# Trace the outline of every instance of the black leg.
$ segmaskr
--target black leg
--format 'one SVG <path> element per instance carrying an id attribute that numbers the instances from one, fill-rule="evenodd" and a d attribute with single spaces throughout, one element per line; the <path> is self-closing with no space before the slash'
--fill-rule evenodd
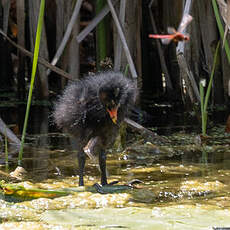
<path id="1" fill-rule="evenodd" d="M 101 185 L 104 186 L 102 185 L 107 185 L 106 165 L 106 153 L 102 150 L 99 155 L 99 162 L 101 173 Z"/>
<path id="2" fill-rule="evenodd" d="M 85 162 L 86 160 L 86 156 L 84 152 L 84 150 L 83 152 L 82 150 L 78 152 L 78 158 L 79 174 L 79 186 L 84 186 L 84 181 L 83 177 L 84 173 Z"/>

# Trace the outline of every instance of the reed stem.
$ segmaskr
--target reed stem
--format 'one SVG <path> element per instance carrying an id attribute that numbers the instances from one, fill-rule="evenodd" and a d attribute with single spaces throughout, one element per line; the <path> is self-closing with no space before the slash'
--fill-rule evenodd
<path id="1" fill-rule="evenodd" d="M 23 129 L 22 135 L 20 148 L 18 160 L 18 165 L 21 166 L 22 162 L 22 158 L 24 146 L 26 132 L 28 121 L 29 113 L 32 99 L 32 95 L 35 78 L 36 74 L 38 58 L 41 35 L 43 23 L 44 14 L 45 4 L 45 0 L 41 0 L 40 7 L 39 15 L 38 20 L 37 30 L 35 44 L 34 53 L 32 70 L 31 77 L 30 87 L 28 97 L 26 111 Z"/>

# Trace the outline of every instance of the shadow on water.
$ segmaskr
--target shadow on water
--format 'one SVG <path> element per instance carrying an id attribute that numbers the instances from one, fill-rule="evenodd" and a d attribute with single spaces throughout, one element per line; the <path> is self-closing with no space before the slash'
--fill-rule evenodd
<path id="1" fill-rule="evenodd" d="M 133 133 L 130 137 L 125 150 L 121 151 L 108 151 L 108 159 L 107 163 L 110 181 L 119 180 L 121 185 L 133 179 L 139 179 L 144 182 L 136 189 L 114 194 L 102 194 L 87 192 L 82 192 L 52 199 L 41 198 L 17 203 L 10 203 L 4 200 L 0 200 L 0 229 L 9 229 L 9 225 L 15 228 L 29 229 L 27 223 L 33 223 L 39 229 L 45 229 L 60 226 L 64 229 L 93 229 L 104 228 L 113 229 L 117 228 L 140 229 L 206 229 L 216 226 L 230 226 L 230 151 L 229 147 L 230 137 L 224 133 L 224 127 L 219 125 L 209 130 L 210 137 L 201 141 L 198 135 L 197 126 L 185 126 L 181 129 L 181 119 L 178 126 L 174 120 L 174 132 L 171 125 L 155 129 L 161 133 L 171 134 L 164 136 L 168 139 L 167 143 L 158 144 L 146 142 L 139 136 Z M 25 150 L 23 157 L 23 166 L 28 172 L 26 179 L 18 184 L 46 189 L 66 189 L 78 187 L 76 142 L 67 134 L 61 133 L 52 125 L 49 118 L 50 110 L 48 106 L 34 106 L 31 112 Z M 23 119 L 19 109 L 17 113 L 12 112 L 16 108 L 10 108 L 12 117 L 7 116 L 7 112 L 1 109 L 1 116 L 12 128 L 21 132 Z M 100 181 L 100 174 L 95 163 L 88 159 L 85 172 L 86 185 L 90 186 Z M 9 170 L 14 170 L 17 163 L 17 155 L 10 147 L 9 152 Z M 1 170 L 4 171 L 4 153 L 2 152 L 0 160 Z M 24 113 L 24 107 L 20 111 Z"/>

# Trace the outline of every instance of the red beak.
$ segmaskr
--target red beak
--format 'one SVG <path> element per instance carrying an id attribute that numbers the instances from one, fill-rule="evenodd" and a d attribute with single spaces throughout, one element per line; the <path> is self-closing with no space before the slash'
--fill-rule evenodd
<path id="1" fill-rule="evenodd" d="M 116 124 L 117 120 L 117 112 L 118 108 L 116 107 L 112 109 L 111 110 L 107 109 L 108 114 L 109 112 L 110 117 L 115 124 Z"/>

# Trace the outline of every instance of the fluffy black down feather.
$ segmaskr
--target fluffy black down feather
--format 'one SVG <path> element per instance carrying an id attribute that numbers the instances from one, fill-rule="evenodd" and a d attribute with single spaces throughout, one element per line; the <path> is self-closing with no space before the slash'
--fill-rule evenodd
<path id="1" fill-rule="evenodd" d="M 123 74 L 114 72 L 106 72 L 86 77 L 81 80 L 69 83 L 64 92 L 59 98 L 55 106 L 53 116 L 55 122 L 59 128 L 63 128 L 72 134 L 77 137 L 86 138 L 90 136 L 103 135 L 101 132 L 107 129 L 106 133 L 112 131 L 114 127 L 119 126 L 120 123 L 124 118 L 128 112 L 130 105 L 133 105 L 136 99 L 137 94 L 137 90 L 133 81 L 123 76 Z M 102 103 L 99 96 L 99 92 L 102 90 L 108 91 L 116 89 L 114 88 L 119 88 L 119 98 L 118 121 L 116 126 L 110 118 L 108 113 L 105 107 Z M 114 133 L 115 137 L 116 133 Z"/>
<path id="2" fill-rule="evenodd" d="M 95 152 L 99 152 L 99 162 L 102 176 L 100 181 L 103 185 L 107 184 L 106 169 L 106 158 L 105 149 L 113 144 L 118 133 L 120 124 L 124 119 L 128 112 L 130 107 L 134 104 L 137 96 L 137 89 L 133 81 L 123 76 L 123 74 L 110 71 L 86 77 L 77 81 L 69 83 L 63 93 L 59 98 L 55 105 L 53 115 L 54 122 L 56 123 L 59 128 L 63 128 L 70 133 L 76 138 L 78 146 L 79 178 L 79 185 L 84 185 L 83 176 L 85 161 L 85 154 L 83 149 L 90 139 L 99 136 L 100 142 L 99 148 L 95 148 Z M 117 106 L 117 120 L 116 125 L 112 120 L 107 110 L 111 104 Z"/>

